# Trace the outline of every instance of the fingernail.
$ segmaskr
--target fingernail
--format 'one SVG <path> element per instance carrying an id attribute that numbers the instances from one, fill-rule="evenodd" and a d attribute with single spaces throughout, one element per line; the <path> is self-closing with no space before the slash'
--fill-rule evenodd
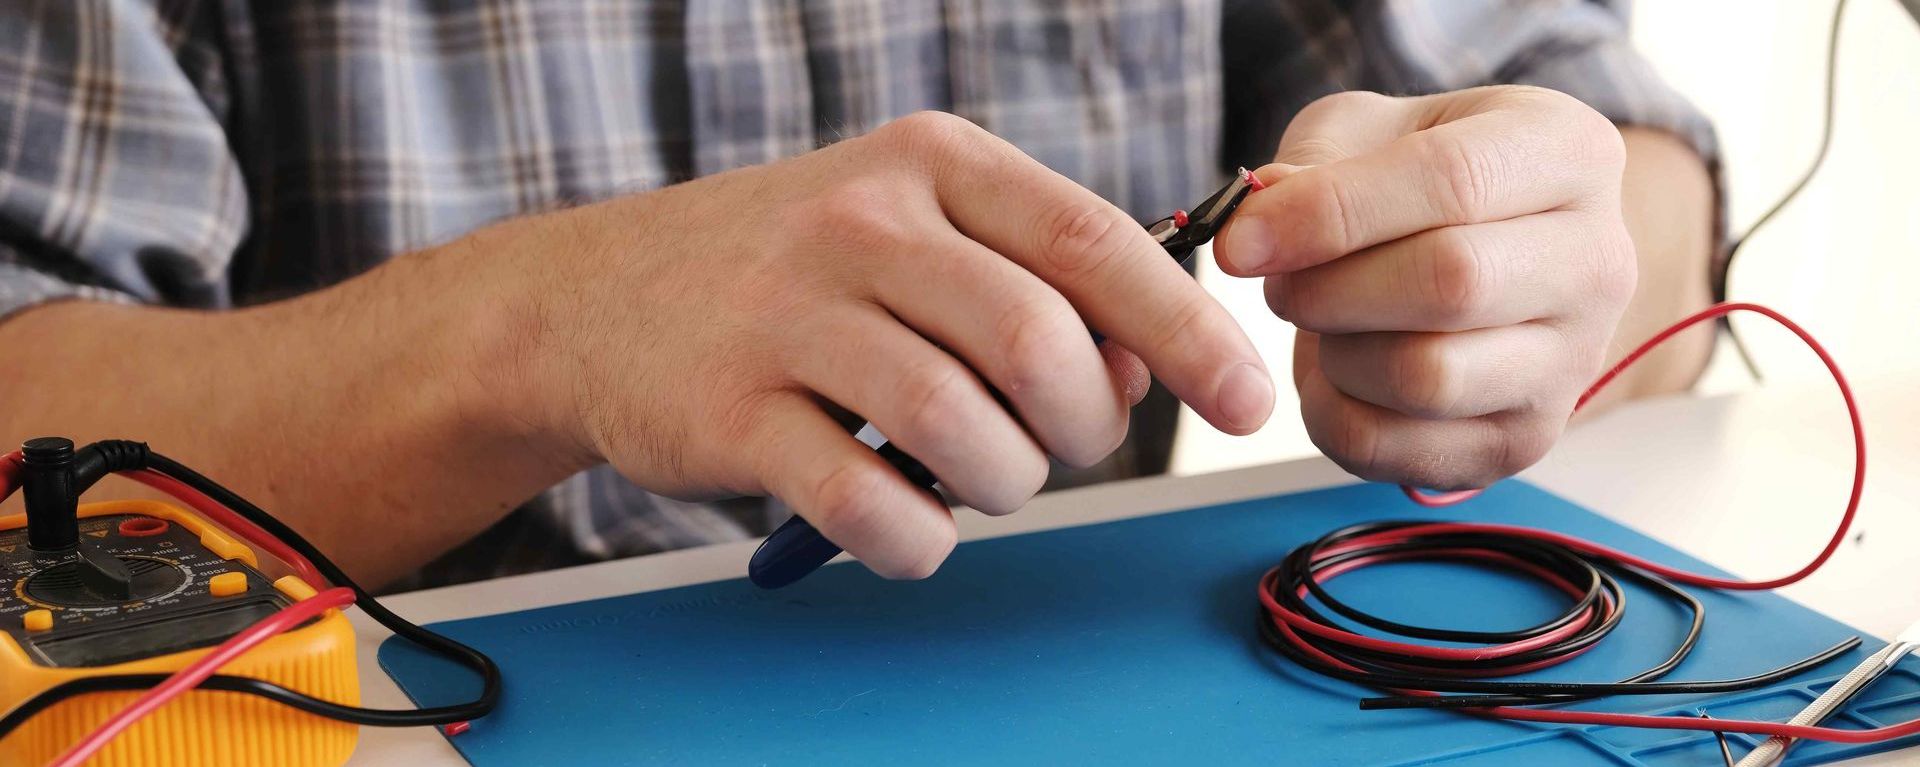
<path id="1" fill-rule="evenodd" d="M 1218 404 L 1223 419 L 1234 429 L 1249 432 L 1259 427 L 1267 419 L 1273 405 L 1274 391 L 1270 378 L 1264 370 L 1250 363 L 1240 363 L 1229 370 L 1223 379 L 1218 390 Z"/>
<path id="2" fill-rule="evenodd" d="M 1271 260 L 1274 246 L 1274 237 L 1269 225 L 1260 218 L 1247 216 L 1237 219 L 1224 235 L 1221 245 L 1223 255 L 1234 270 L 1244 275 L 1257 273 Z"/>

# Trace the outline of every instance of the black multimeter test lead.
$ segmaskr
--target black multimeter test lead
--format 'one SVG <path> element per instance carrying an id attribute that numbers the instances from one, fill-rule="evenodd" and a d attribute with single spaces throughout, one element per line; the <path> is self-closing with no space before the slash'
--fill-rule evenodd
<path id="1" fill-rule="evenodd" d="M 797 513 L 774 531 L 756 550 L 749 562 L 748 577 L 753 584 L 765 589 L 776 589 L 792 584 L 824 565 L 843 551 Z M 1178 211 L 1147 226 L 1147 231 L 1175 261 L 1185 266 L 1199 246 L 1212 240 L 1246 196 L 1264 186 L 1250 171 L 1240 168 L 1231 182 L 1188 211 Z M 933 494 L 939 481 L 925 466 L 890 443 L 884 442 L 875 448 L 877 454 L 917 487 Z M 1097 345 L 1104 339 L 1095 331 L 1092 338 Z"/>

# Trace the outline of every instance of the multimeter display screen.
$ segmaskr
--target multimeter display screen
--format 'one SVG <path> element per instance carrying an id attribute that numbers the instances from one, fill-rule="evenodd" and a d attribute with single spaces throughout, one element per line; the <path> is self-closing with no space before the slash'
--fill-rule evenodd
<path id="1" fill-rule="evenodd" d="M 203 612 L 178 616 L 139 625 L 116 627 L 109 631 L 48 639 L 34 642 L 35 648 L 52 664 L 59 667 L 84 667 L 108 665 L 217 644 L 250 625 L 278 611 L 278 605 L 269 601 L 233 606 L 214 612 Z"/>

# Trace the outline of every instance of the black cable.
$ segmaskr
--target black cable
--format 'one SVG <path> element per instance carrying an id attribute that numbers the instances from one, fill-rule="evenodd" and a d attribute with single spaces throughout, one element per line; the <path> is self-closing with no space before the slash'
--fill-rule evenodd
<path id="1" fill-rule="evenodd" d="M 419 709 L 397 710 L 368 709 L 325 701 L 264 680 L 228 675 L 213 675 L 194 689 L 248 694 L 286 705 L 297 710 L 356 725 L 387 727 L 423 726 L 438 723 L 415 721 Z M 0 717 L 0 736 L 9 733 L 37 714 L 69 698 L 92 693 L 144 691 L 158 685 L 171 675 L 163 673 L 143 673 L 78 678 L 52 687 Z"/>
<path id="2" fill-rule="evenodd" d="M 1836 0 L 1830 25 L 1826 63 L 1824 101 L 1821 132 L 1816 156 L 1794 184 L 1742 234 L 1730 243 L 1719 281 L 1713 287 L 1715 303 L 1724 302 L 1729 298 L 1731 276 L 1735 259 L 1747 242 L 1796 198 L 1825 164 L 1832 143 L 1837 86 L 1837 63 L 1839 40 L 1846 0 Z M 1732 324 L 1729 316 L 1720 320 L 1748 372 L 1757 382 L 1764 379 L 1754 357 Z"/>
<path id="3" fill-rule="evenodd" d="M 1556 683 L 1562 686 L 1575 686 L 1581 688 L 1580 692 L 1552 695 L 1548 701 L 1540 694 L 1521 693 L 1443 696 L 1385 696 L 1361 699 L 1359 707 L 1364 710 L 1415 708 L 1470 708 L 1517 705 L 1537 705 L 1575 701 L 1615 695 L 1707 694 L 1742 691 L 1773 684 L 1830 662 L 1858 647 L 1862 642 L 1861 637 L 1850 637 L 1806 658 L 1759 674 L 1733 679 L 1662 683 L 1654 682 L 1626 682 L 1611 684 L 1577 683 Z M 1532 685 L 1515 683 L 1523 691 Z"/>
<path id="4" fill-rule="evenodd" d="M 304 557 L 332 584 L 351 589 L 361 610 L 400 637 L 453 660 L 475 671 L 482 679 L 482 692 L 472 701 L 454 705 L 402 710 L 369 709 L 330 702 L 261 680 L 228 675 L 212 675 L 198 687 L 254 695 L 327 718 L 367 726 L 396 727 L 445 725 L 485 717 L 497 704 L 501 691 L 501 676 L 497 665 L 486 655 L 462 643 L 407 621 L 389 610 L 297 532 L 241 496 L 193 470 L 138 443 L 113 441 L 96 444 L 115 453 L 118 463 L 109 470 L 149 468 L 173 478 L 219 502 L 283 542 Z M 166 678 L 165 674 L 126 674 L 82 678 L 51 687 L 0 717 L 0 737 L 4 737 L 36 714 L 66 699 L 95 692 L 149 689 Z"/>
<path id="5" fill-rule="evenodd" d="M 1697 644 L 1704 625 L 1705 609 L 1696 597 L 1663 578 L 1616 561 L 1582 553 L 1551 542 L 1486 533 L 1451 533 L 1392 536 L 1392 532 L 1431 521 L 1389 521 L 1360 524 L 1338 529 L 1291 551 L 1262 587 L 1278 605 L 1321 626 L 1341 627 L 1309 602 L 1307 596 L 1349 620 L 1397 636 L 1442 641 L 1504 644 L 1534 639 L 1564 630 L 1577 621 L 1582 625 L 1558 640 L 1524 652 L 1479 660 L 1455 660 L 1418 657 L 1372 649 L 1300 631 L 1285 637 L 1264 605 L 1258 619 L 1261 639 L 1278 654 L 1315 673 L 1384 690 L 1468 693 L 1472 695 L 1442 696 L 1397 695 L 1361 700 L 1361 709 L 1414 708 L 1465 708 L 1559 704 L 1609 695 L 1699 694 L 1738 691 L 1769 685 L 1833 660 L 1860 645 L 1856 636 L 1804 659 L 1763 673 L 1738 679 L 1658 682 L 1685 660 Z M 1507 631 L 1471 631 L 1415 626 L 1374 616 L 1341 601 L 1318 582 L 1329 569 L 1363 566 L 1374 561 L 1460 561 L 1518 570 L 1538 569 L 1582 592 L 1560 615 L 1532 627 Z M 1688 627 L 1664 661 L 1615 683 L 1507 681 L 1467 678 L 1462 675 L 1498 676 L 1531 664 L 1563 661 L 1598 642 L 1617 627 L 1627 608 L 1622 578 L 1634 581 L 1684 606 L 1691 615 Z M 1389 533 L 1381 543 L 1355 540 Z M 1352 667 L 1358 671 L 1328 663 L 1316 653 Z"/>
<path id="6" fill-rule="evenodd" d="M 1765 686 L 1817 667 L 1846 654 L 1861 644 L 1860 637 L 1851 637 L 1802 660 L 1752 676 L 1734 679 L 1663 683 L 1645 682 L 1592 683 L 1570 682 L 1515 682 L 1432 678 L 1361 673 L 1328 665 L 1299 651 L 1278 634 L 1264 610 L 1258 615 L 1262 638 L 1274 651 L 1319 674 L 1376 688 L 1388 686 L 1442 692 L 1478 693 L 1473 695 L 1431 697 L 1425 696 L 1388 696 L 1360 699 L 1359 707 L 1364 710 L 1408 708 L 1469 708 L 1499 705 L 1539 705 L 1575 701 L 1611 695 L 1659 695 L 1733 692 Z"/>
<path id="7" fill-rule="evenodd" d="M 397 636 L 452 659 L 474 670 L 483 680 L 483 689 L 475 700 L 461 704 L 385 713 L 406 714 L 417 724 L 447 724 L 483 717 L 496 706 L 500 695 L 501 678 L 497 665 L 487 656 L 462 643 L 419 626 L 393 613 L 297 532 L 241 496 L 193 470 L 159 453 L 149 453 L 147 466 L 180 481 L 221 503 L 283 542 L 310 561 L 323 577 L 335 585 L 351 589 L 361 610 Z"/>
<path id="8" fill-rule="evenodd" d="M 1319 624 L 1338 627 L 1300 595 L 1303 591 L 1337 614 L 1366 626 L 1407 637 L 1460 642 L 1509 643 L 1539 637 L 1585 618 L 1582 628 L 1556 642 L 1521 653 L 1475 662 L 1408 657 L 1347 644 L 1298 630 L 1285 637 L 1264 608 L 1258 618 L 1261 639 L 1279 654 L 1319 674 L 1384 689 L 1468 694 L 1446 696 L 1399 695 L 1362 699 L 1360 708 L 1473 708 L 1557 704 L 1610 695 L 1687 694 L 1727 692 L 1764 686 L 1826 663 L 1859 645 L 1857 636 L 1795 663 L 1742 679 L 1666 683 L 1656 682 L 1677 667 L 1697 644 L 1705 609 L 1693 596 L 1664 579 L 1622 563 L 1594 558 L 1549 543 L 1487 535 L 1423 536 L 1396 543 L 1345 549 L 1327 556 L 1322 550 L 1352 538 L 1417 523 L 1389 522 L 1343 528 L 1291 552 L 1263 588 L 1284 608 Z M 1340 602 L 1319 585 L 1316 574 L 1328 568 L 1376 557 L 1462 560 L 1509 567 L 1497 557 L 1510 557 L 1586 590 L 1559 617 L 1519 631 L 1465 631 L 1411 626 L 1369 615 Z M 1511 682 L 1461 678 L 1461 674 L 1494 676 L 1535 663 L 1550 663 L 1590 647 L 1614 629 L 1625 610 L 1625 597 L 1616 576 L 1632 579 L 1686 606 L 1692 614 L 1691 625 L 1666 661 L 1616 683 Z M 1829 29 L 1820 140 L 1816 155 L 1794 184 L 1729 246 L 1725 266 L 1712 288 L 1715 302 L 1727 301 L 1734 262 L 1746 244 L 1798 197 L 1823 167 L 1830 153 L 1835 123 L 1839 42 L 1847 0 L 1835 0 Z M 1757 380 L 1764 379 L 1753 356 L 1731 323 L 1721 321 L 1749 373 Z M 1361 670 L 1355 671 L 1328 663 L 1315 652 Z"/>

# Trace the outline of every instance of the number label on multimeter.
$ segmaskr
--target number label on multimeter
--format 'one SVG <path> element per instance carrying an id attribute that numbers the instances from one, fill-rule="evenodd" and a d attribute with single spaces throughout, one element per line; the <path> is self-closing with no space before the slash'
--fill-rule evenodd
<path id="1" fill-rule="evenodd" d="M 26 517 L 0 517 L 0 712 L 64 683 L 87 677 L 178 671 L 204 651 L 314 592 L 312 585 L 294 576 L 273 580 L 254 565 L 260 555 L 220 528 L 175 506 L 148 501 L 116 501 L 79 506 L 74 535 L 86 550 L 34 551 Z M 163 752 L 141 751 L 138 762 L 125 761 L 143 739 L 105 747 L 109 762 L 169 765 L 202 764 L 216 751 L 240 764 L 338 765 L 352 752 L 358 729 L 349 723 L 303 715 L 291 716 L 277 703 L 223 693 L 193 691 L 188 696 L 206 695 L 197 706 L 166 706 L 133 727 L 170 734 Z M 341 613 L 332 610 L 260 645 L 223 671 L 258 679 L 344 705 L 359 704 L 352 628 Z M 41 764 L 133 698 L 134 692 L 94 693 L 66 700 L 0 738 L 0 764 Z M 91 568 L 105 560 L 117 577 L 105 582 L 81 563 L 85 556 Z"/>
<path id="2" fill-rule="evenodd" d="M 239 560 L 222 559 L 205 547 L 195 532 L 157 517 L 128 514 L 91 517 L 79 524 L 82 536 L 102 551 L 118 559 L 133 576 L 130 596 L 121 598 L 96 593 L 79 575 L 77 557 L 70 553 L 48 556 L 27 547 L 25 530 L 0 531 L 0 560 L 13 583 L 0 594 L 0 628 L 13 636 L 35 662 L 51 667 L 72 668 L 103 666 L 213 645 L 288 604 L 263 575 Z M 238 591 L 214 589 L 215 577 L 235 572 L 245 583 Z M 36 611 L 46 611 L 38 626 L 25 618 Z"/>

